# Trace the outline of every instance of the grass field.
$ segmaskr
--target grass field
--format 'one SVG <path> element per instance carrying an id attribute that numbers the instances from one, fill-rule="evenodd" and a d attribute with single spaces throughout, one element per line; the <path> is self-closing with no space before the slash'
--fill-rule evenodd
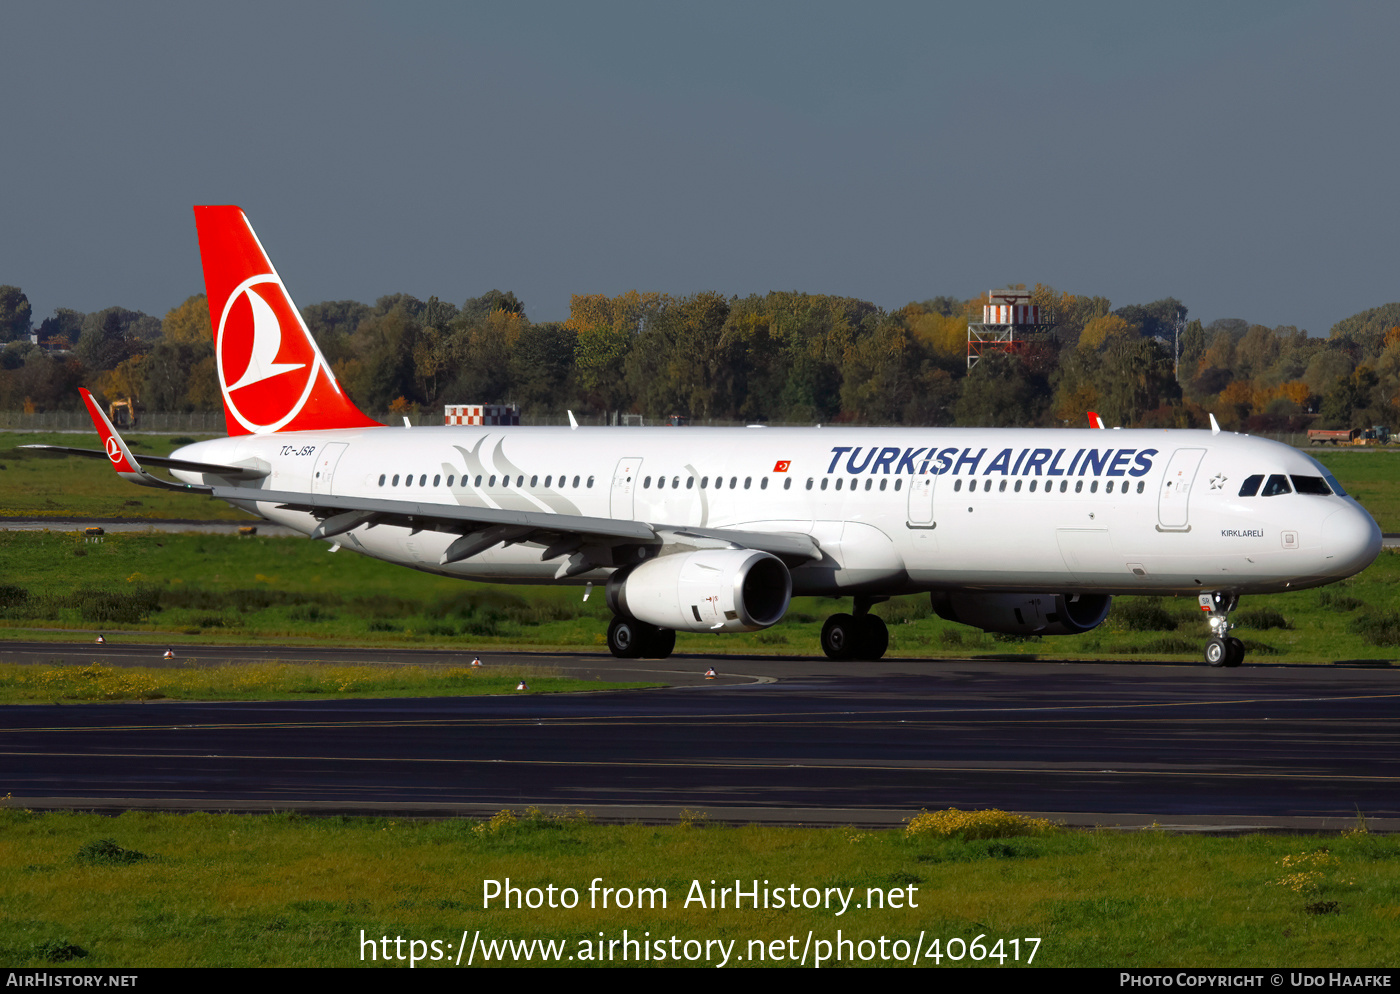
<path id="1" fill-rule="evenodd" d="M 0 434 L 0 517 L 134 518 L 220 520 L 235 522 L 257 522 L 257 517 L 210 498 L 135 486 L 117 477 L 104 460 L 23 450 L 18 446 L 30 444 L 48 444 L 101 450 L 97 435 L 5 432 Z M 191 436 L 141 435 L 123 436 L 137 455 L 164 455 L 197 439 Z"/>
<path id="2" fill-rule="evenodd" d="M 824 953 L 827 965 L 892 965 L 895 957 L 924 966 L 1050 967 L 1397 966 L 1395 936 L 1400 914 L 1400 838 L 1362 834 L 1220 838 L 1062 831 L 1030 836 L 912 836 L 904 831 L 715 826 L 696 813 L 673 826 L 595 825 L 576 815 L 521 812 L 483 822 L 281 816 L 126 814 L 116 818 L 0 810 L 0 959 L 13 967 L 316 966 L 397 965 L 451 967 L 464 944 L 463 965 L 541 965 L 551 961 L 534 939 L 554 943 L 562 965 L 621 964 L 624 930 L 652 965 L 719 965 L 727 950 L 729 966 L 790 965 L 808 948 L 807 966 Z M 767 897 L 770 907 L 709 906 L 736 883 Z M 508 880 L 523 908 L 487 899 L 487 882 Z M 775 892 L 810 904 L 830 897 L 832 908 L 775 908 Z M 613 888 L 608 908 L 597 907 L 605 887 Z"/>
<path id="3" fill-rule="evenodd" d="M 299 538 L 147 533 L 117 533 L 91 543 L 77 533 L 0 531 L 0 639 L 71 638 L 75 632 L 120 638 L 157 636 L 174 644 L 279 642 L 296 644 L 335 643 L 432 646 L 471 652 L 514 647 L 603 649 L 610 613 L 598 591 L 585 602 L 578 587 L 507 587 L 476 584 L 415 572 Z M 1207 633 L 1194 598 L 1117 598 L 1108 622 L 1088 635 L 1020 638 L 989 635 L 933 616 L 926 596 L 895 598 L 875 607 L 891 627 L 891 655 L 920 657 L 997 655 L 1025 658 L 1198 658 Z M 1255 662 L 1325 663 L 1341 660 L 1391 660 L 1400 654 L 1400 620 L 1395 592 L 1400 581 L 1400 553 L 1386 551 L 1358 577 L 1318 590 L 1248 598 L 1232 617 Z M 799 597 L 781 624 L 757 633 L 721 636 L 679 633 L 677 652 L 817 655 L 823 619 L 850 601 Z"/>

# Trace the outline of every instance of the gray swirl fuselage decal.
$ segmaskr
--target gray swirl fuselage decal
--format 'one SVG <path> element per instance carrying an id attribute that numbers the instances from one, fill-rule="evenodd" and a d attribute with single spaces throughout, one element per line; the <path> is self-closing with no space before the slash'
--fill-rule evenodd
<path id="1" fill-rule="evenodd" d="M 576 504 L 561 494 L 550 490 L 529 491 L 517 482 L 528 474 L 504 453 L 504 437 L 485 435 L 469 450 L 459 445 L 454 446 L 463 458 L 467 472 L 462 478 L 462 485 L 454 490 L 454 497 L 460 505 L 493 507 L 505 509 L 528 511 L 548 510 L 557 513 L 578 515 L 580 512 Z M 477 486 L 474 481 L 480 478 L 485 485 L 492 475 L 502 475 L 504 488 L 488 492 L 487 486 Z M 478 456 L 482 446 L 492 442 L 489 465 Z M 455 471 L 456 467 L 444 462 L 444 471 Z"/>

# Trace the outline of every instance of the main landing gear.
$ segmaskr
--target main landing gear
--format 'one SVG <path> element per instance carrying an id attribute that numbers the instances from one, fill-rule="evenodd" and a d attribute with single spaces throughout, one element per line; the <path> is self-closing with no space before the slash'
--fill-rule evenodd
<path id="1" fill-rule="evenodd" d="M 664 629 L 641 622 L 621 617 L 615 615 L 609 626 L 607 638 L 609 648 L 613 655 L 620 658 L 667 658 L 674 650 L 676 634 L 674 630 Z"/>
<path id="2" fill-rule="evenodd" d="M 854 615 L 841 613 L 830 616 L 824 624 L 821 635 L 822 649 L 828 657 L 834 660 L 878 660 L 886 653 L 889 641 L 888 629 L 881 618 L 869 613 L 872 603 L 888 598 L 855 597 Z"/>
<path id="3" fill-rule="evenodd" d="M 1238 604 L 1238 595 L 1217 591 L 1198 595 L 1202 611 L 1207 612 L 1212 635 L 1205 645 L 1205 660 L 1211 667 L 1238 667 L 1244 661 L 1245 649 L 1241 640 L 1227 634 L 1232 627 L 1228 622 L 1228 615 Z"/>

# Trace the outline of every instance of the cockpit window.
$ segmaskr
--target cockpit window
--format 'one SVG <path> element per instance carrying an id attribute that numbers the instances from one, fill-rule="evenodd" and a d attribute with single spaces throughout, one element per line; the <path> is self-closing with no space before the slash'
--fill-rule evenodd
<path id="1" fill-rule="evenodd" d="M 1264 478 L 1262 474 L 1250 476 L 1243 482 L 1239 491 L 1238 496 L 1243 497 L 1253 497 L 1257 495 Z"/>
<path id="2" fill-rule="evenodd" d="M 1267 481 L 1264 485 L 1261 496 L 1268 497 L 1291 493 L 1292 489 L 1289 484 L 1287 477 L 1281 474 L 1275 474 L 1269 476 Z"/>
<path id="3" fill-rule="evenodd" d="M 1331 495 L 1332 491 L 1321 477 L 1292 475 L 1291 478 L 1295 491 L 1300 494 Z"/>

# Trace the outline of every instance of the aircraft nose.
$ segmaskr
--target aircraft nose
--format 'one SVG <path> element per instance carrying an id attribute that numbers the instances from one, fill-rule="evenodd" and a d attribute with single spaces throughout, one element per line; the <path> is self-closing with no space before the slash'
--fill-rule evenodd
<path id="1" fill-rule="evenodd" d="M 1322 545 L 1328 574 L 1343 577 L 1354 575 L 1369 566 L 1378 555 L 1382 545 L 1382 535 L 1374 519 L 1361 506 L 1350 506 L 1334 512 L 1324 520 L 1322 530 Z"/>

